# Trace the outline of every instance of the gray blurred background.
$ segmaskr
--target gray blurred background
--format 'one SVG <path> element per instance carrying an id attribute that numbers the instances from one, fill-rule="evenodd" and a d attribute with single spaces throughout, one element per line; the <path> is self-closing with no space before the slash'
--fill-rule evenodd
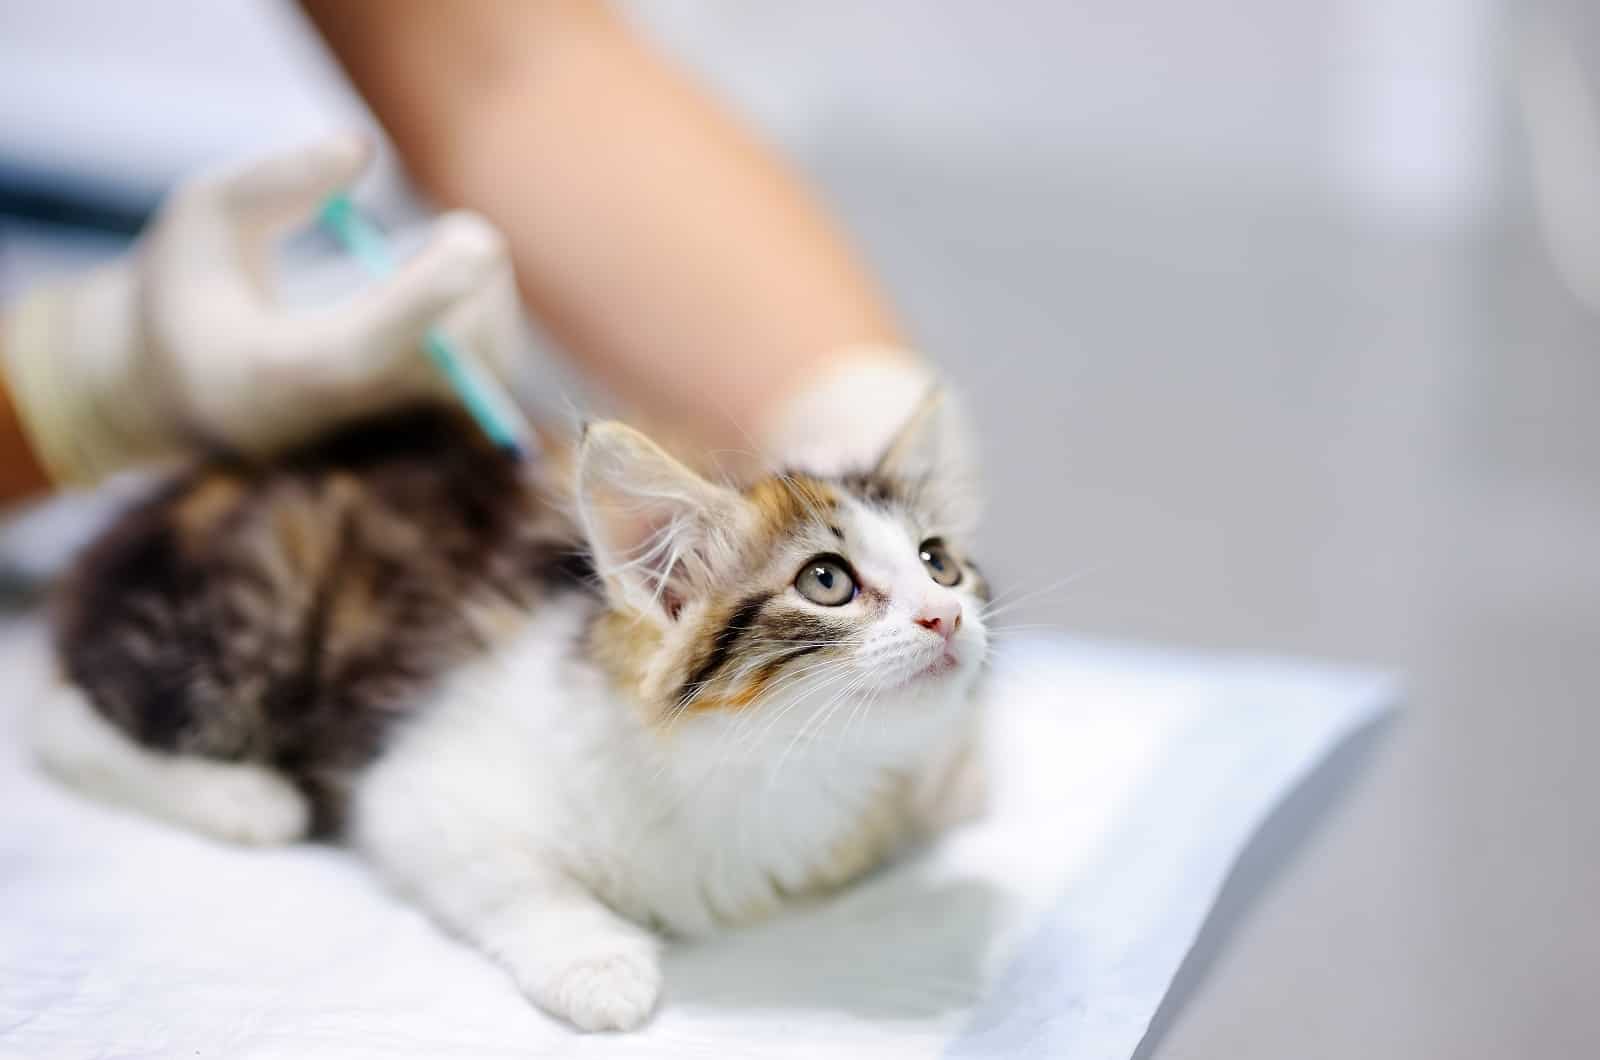
<path id="1" fill-rule="evenodd" d="M 776 5 L 704 0 L 628 9 L 816 180 L 892 293 L 918 340 L 962 385 L 982 427 L 991 495 L 985 555 L 1004 591 L 1040 591 L 1009 617 L 1094 634 L 1336 658 L 1403 668 L 1412 690 L 1403 720 L 1353 750 L 1287 810 L 1252 852 L 1144 1051 L 1157 1058 L 1600 1056 L 1592 999 L 1600 976 L 1600 781 L 1591 765 L 1600 719 L 1600 16 L 1578 0 L 1541 4 L 1494 0 L 1110 0 Z M 367 120 L 289 7 L 261 0 L 123 5 L 112 0 L 0 1 L 0 295 L 115 249 L 166 185 L 190 168 Z"/>

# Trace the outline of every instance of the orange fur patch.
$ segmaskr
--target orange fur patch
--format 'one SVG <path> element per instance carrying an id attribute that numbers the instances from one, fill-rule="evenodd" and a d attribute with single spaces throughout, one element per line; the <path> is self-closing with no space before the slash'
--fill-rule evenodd
<path id="1" fill-rule="evenodd" d="M 199 543 L 235 508 L 244 492 L 244 486 L 238 479 L 226 473 L 220 472 L 207 475 L 197 484 L 186 491 L 173 510 L 174 523 L 187 541 Z"/>
<path id="2" fill-rule="evenodd" d="M 762 480 L 748 490 L 745 496 L 759 514 L 761 531 L 768 541 L 789 534 L 802 522 L 813 519 L 826 520 L 840 502 L 829 484 L 804 476 L 773 476 Z"/>
<path id="3" fill-rule="evenodd" d="M 616 687 L 644 696 L 647 690 L 643 688 L 646 663 L 659 648 L 661 633 L 649 623 L 619 611 L 607 609 L 593 623 L 587 637 L 588 650 Z"/>

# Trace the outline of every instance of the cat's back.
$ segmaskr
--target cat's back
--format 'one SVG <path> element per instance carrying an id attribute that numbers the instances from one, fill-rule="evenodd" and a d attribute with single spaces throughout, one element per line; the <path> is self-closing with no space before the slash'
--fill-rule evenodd
<path id="1" fill-rule="evenodd" d="M 119 519 L 86 551 L 59 594 L 56 623 L 58 653 L 67 678 L 83 690 L 99 712 L 147 747 L 226 760 L 263 762 L 289 774 L 318 801 L 326 826 L 334 823 L 350 773 L 372 759 L 393 722 L 413 709 L 443 672 L 480 652 L 550 596 L 589 592 L 585 556 L 540 475 L 493 448 L 465 420 L 443 409 L 422 406 L 362 421 L 262 466 L 219 460 L 172 484 Z"/>

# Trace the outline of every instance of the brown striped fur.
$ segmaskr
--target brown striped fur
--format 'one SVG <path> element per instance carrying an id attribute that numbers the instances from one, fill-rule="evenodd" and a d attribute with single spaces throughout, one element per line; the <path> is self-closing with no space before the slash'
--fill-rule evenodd
<path id="1" fill-rule="evenodd" d="M 391 722 L 411 710 L 442 671 L 483 650 L 549 593 L 593 592 L 573 527 L 514 466 L 450 414 L 423 408 L 369 421 L 263 467 L 224 461 L 194 473 L 128 513 L 86 553 L 60 593 L 57 620 L 58 651 L 67 676 L 86 691 L 100 711 L 147 746 L 183 754 L 270 764 L 294 777 L 315 799 L 324 829 L 336 825 L 349 774 L 372 758 Z"/>

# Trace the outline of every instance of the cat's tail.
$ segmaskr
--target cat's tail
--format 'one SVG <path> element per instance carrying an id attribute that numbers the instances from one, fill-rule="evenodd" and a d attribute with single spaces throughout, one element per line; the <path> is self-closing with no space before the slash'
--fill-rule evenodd
<path id="1" fill-rule="evenodd" d="M 139 811 L 220 839 L 247 844 L 276 844 L 302 839 L 310 829 L 311 813 L 307 798 L 287 779 L 261 764 L 232 763 L 173 754 L 140 746 L 102 715 L 79 688 L 58 680 L 47 685 L 35 709 L 31 737 L 37 758 L 47 770 L 72 787 L 110 803 Z"/>

